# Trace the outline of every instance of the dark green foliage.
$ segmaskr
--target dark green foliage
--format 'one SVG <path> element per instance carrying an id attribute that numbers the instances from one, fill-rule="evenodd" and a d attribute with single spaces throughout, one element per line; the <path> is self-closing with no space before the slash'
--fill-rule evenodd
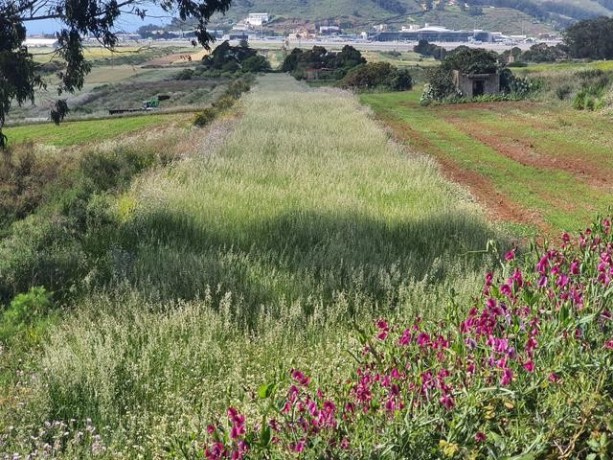
<path id="1" fill-rule="evenodd" d="M 273 71 L 269 62 L 264 56 L 260 55 L 256 55 L 248 58 L 243 61 L 242 70 L 245 72 L 253 73 L 268 72 Z"/>
<path id="2" fill-rule="evenodd" d="M 0 241 L 0 303 L 7 302 L 20 293 L 28 291 L 32 286 L 43 286 L 56 292 L 58 300 L 64 300 L 72 295 L 84 276 L 103 281 L 110 275 L 105 261 L 99 258 L 108 256 L 118 224 L 109 195 L 127 188 L 134 176 L 148 168 L 167 161 L 154 150 L 140 148 L 136 150 L 122 148 L 109 152 L 94 152 L 87 154 L 73 167 L 54 166 L 36 158 L 29 160 L 30 166 L 19 166 L 24 160 L 13 159 L 16 168 L 21 168 L 20 173 L 14 173 L 25 185 L 23 194 L 33 195 L 33 203 L 27 208 L 16 209 L 22 213 L 12 217 L 12 225 L 5 228 L 4 237 Z M 41 185 L 36 182 L 47 178 L 50 183 Z M 92 270 L 96 266 L 96 274 Z"/>
<path id="3" fill-rule="evenodd" d="M 20 20 L 19 9 L 12 1 L 7 4 L 3 2 L 0 6 L 0 129 L 0 148 L 4 148 L 6 144 L 6 136 L 1 132 L 12 102 L 16 102 L 20 105 L 29 100 L 33 101 L 35 88 L 42 85 L 40 78 L 35 73 L 35 64 L 23 43 L 26 37 L 26 28 Z"/>
<path id="4" fill-rule="evenodd" d="M 205 126 L 209 124 L 217 118 L 218 112 L 215 108 L 206 108 L 199 112 L 196 116 L 194 120 L 194 125 L 201 127 Z"/>
<path id="5" fill-rule="evenodd" d="M 500 66 L 498 55 L 495 52 L 477 48 L 470 48 L 466 46 L 460 46 L 447 54 L 441 64 L 444 69 L 449 70 L 458 70 L 467 74 L 483 74 L 496 72 Z"/>
<path id="6" fill-rule="evenodd" d="M 433 100 L 440 101 L 452 95 L 456 94 L 456 89 L 452 81 L 451 72 L 442 66 L 435 67 L 437 68 L 428 69 L 427 76 L 428 85 L 424 92 L 424 97 L 422 97 L 422 102 L 429 102 Z"/>
<path id="7" fill-rule="evenodd" d="M 321 73 L 320 78 L 326 78 L 337 80 L 342 79 L 350 69 L 366 63 L 360 52 L 351 46 L 347 45 L 339 53 L 331 52 L 320 46 L 315 46 L 310 50 L 304 51 L 299 49 L 295 49 L 287 56 L 282 65 L 281 70 L 285 72 L 290 72 L 295 78 L 302 79 L 307 71 L 326 71 L 325 77 Z"/>
<path id="8" fill-rule="evenodd" d="M 534 44 L 529 50 L 522 53 L 521 58 L 522 61 L 539 63 L 544 62 L 554 62 L 566 59 L 568 58 L 568 53 L 566 47 L 562 45 L 549 46 L 544 43 Z"/>
<path id="9" fill-rule="evenodd" d="M 401 2 L 397 0 L 371 0 L 376 4 L 387 11 L 396 14 L 401 15 L 406 13 L 407 9 L 405 5 Z"/>
<path id="10" fill-rule="evenodd" d="M 143 1 L 135 0 L 114 1 L 88 0 L 61 0 L 50 2 L 46 0 L 17 0 L 0 2 L 0 94 L 0 148 L 6 147 L 6 139 L 1 131 L 12 102 L 23 103 L 28 100 L 33 100 L 35 89 L 42 84 L 33 59 L 24 44 L 26 36 L 26 26 L 29 22 L 47 19 L 54 19 L 62 24 L 62 29 L 56 35 L 58 42 L 57 53 L 65 64 L 58 73 L 59 81 L 57 88 L 58 93 L 72 92 L 83 87 L 85 75 L 91 71 L 91 63 L 85 60 L 83 53 L 83 37 L 90 36 L 96 37 L 104 46 L 113 49 L 117 43 L 115 24 L 123 13 L 135 14 L 142 17 L 147 14 L 144 8 L 148 4 L 157 4 L 165 11 L 174 11 L 184 21 L 191 18 L 196 24 L 195 36 L 200 44 L 207 47 L 212 39 L 206 28 L 212 15 L 217 12 L 226 12 L 232 0 L 166 0 L 159 2 L 152 0 Z M 64 103 L 53 110 L 52 117 L 58 123 L 68 111 Z"/>
<path id="11" fill-rule="evenodd" d="M 580 21 L 567 29 L 564 34 L 564 39 L 565 43 L 568 47 L 568 51 L 571 57 L 576 58 L 603 59 L 613 59 L 613 18 L 601 17 L 596 19 Z"/>
<path id="12" fill-rule="evenodd" d="M 413 48 L 415 52 L 423 56 L 428 57 L 432 57 L 438 60 L 444 59 L 447 54 L 447 50 L 440 46 L 430 43 L 426 40 L 419 40 L 418 44 Z"/>
<path id="13" fill-rule="evenodd" d="M 270 63 L 262 56 L 258 55 L 256 50 L 249 48 L 246 41 L 238 46 L 233 46 L 227 41 L 225 41 L 213 50 L 214 51 L 203 59 L 203 66 L 209 70 L 220 70 L 234 72 L 238 71 L 247 72 L 265 72 L 271 70 Z"/>
<path id="14" fill-rule="evenodd" d="M 345 88 L 364 90 L 383 89 L 395 91 L 403 91 L 412 89 L 412 78 L 407 69 L 399 69 L 388 63 L 384 62 L 377 63 L 369 63 L 358 66 L 349 71 L 345 78 L 341 81 L 340 85 Z"/>

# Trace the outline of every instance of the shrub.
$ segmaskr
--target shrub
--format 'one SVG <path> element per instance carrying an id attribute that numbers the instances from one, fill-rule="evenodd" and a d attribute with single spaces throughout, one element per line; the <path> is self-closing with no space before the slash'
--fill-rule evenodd
<path id="1" fill-rule="evenodd" d="M 345 78 L 341 81 L 340 86 L 359 90 L 378 89 L 386 89 L 396 91 L 402 91 L 412 89 L 412 77 L 406 69 L 399 69 L 386 62 L 379 62 L 377 63 L 367 63 L 354 68 L 348 72 Z"/>
<path id="2" fill-rule="evenodd" d="M 192 69 L 183 69 L 176 75 L 175 79 L 181 81 L 187 80 L 191 80 L 194 76 L 196 72 Z"/>
<path id="3" fill-rule="evenodd" d="M 16 325 L 26 325 L 30 324 L 39 318 L 46 316 L 53 306 L 51 299 L 51 294 L 46 291 L 44 287 L 32 287 L 27 293 L 17 295 L 11 302 L 9 308 L 3 313 L 3 320 Z"/>
<path id="4" fill-rule="evenodd" d="M 227 94 L 222 96 L 218 99 L 212 104 L 213 108 L 217 110 L 218 111 L 224 111 L 229 109 L 235 104 L 236 100 L 236 98 L 230 95 Z"/>
<path id="5" fill-rule="evenodd" d="M 194 120 L 194 124 L 201 127 L 205 126 L 209 124 L 215 120 L 219 112 L 214 108 L 206 108 L 197 114 Z"/>

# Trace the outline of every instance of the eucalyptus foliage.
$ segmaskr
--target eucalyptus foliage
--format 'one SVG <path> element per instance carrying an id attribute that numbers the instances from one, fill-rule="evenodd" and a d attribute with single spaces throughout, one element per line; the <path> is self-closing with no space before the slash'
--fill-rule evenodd
<path id="1" fill-rule="evenodd" d="M 6 137 L 2 133 L 7 114 L 14 102 L 20 105 L 29 100 L 33 102 L 36 89 L 44 85 L 37 72 L 37 67 L 25 43 L 28 22 L 53 19 L 62 23 L 61 30 L 55 34 L 58 41 L 57 55 L 65 62 L 64 68 L 58 72 L 59 82 L 57 89 L 58 95 L 83 88 L 85 77 L 91 69 L 91 64 L 85 59 L 83 51 L 83 40 L 85 36 L 95 37 L 105 48 L 114 49 L 118 42 L 115 26 L 118 19 L 122 14 L 134 14 L 142 18 L 147 16 L 147 5 L 162 7 L 163 11 L 177 13 L 181 20 L 193 19 L 196 23 L 196 39 L 194 45 L 198 43 L 207 48 L 213 39 L 206 29 L 212 15 L 217 12 L 226 13 L 232 0 L 16 0 L 0 0 L 0 147 L 6 147 Z M 51 117 L 54 122 L 60 122 L 69 111 L 65 101 L 59 100 L 52 111 Z"/>

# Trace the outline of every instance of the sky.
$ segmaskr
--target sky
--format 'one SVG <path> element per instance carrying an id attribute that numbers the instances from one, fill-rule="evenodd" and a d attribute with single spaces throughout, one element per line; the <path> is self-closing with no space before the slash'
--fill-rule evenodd
<path id="1" fill-rule="evenodd" d="M 136 31 L 140 26 L 150 24 L 163 25 L 168 24 L 172 18 L 172 16 L 153 5 L 147 9 L 148 16 L 143 20 L 133 14 L 122 14 L 116 24 L 116 29 L 128 32 Z M 26 23 L 27 31 L 27 35 L 52 34 L 61 29 L 61 23 L 54 20 L 43 20 L 41 21 L 32 21 Z"/>

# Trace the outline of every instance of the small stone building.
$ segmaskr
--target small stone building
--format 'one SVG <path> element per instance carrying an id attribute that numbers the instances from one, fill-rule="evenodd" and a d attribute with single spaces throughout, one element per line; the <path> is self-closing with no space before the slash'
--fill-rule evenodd
<path id="1" fill-rule="evenodd" d="M 454 69 L 453 74 L 453 82 L 457 90 L 461 91 L 464 96 L 470 98 L 487 94 L 496 94 L 500 93 L 500 76 L 497 72 L 493 73 L 475 74 L 466 74 Z"/>

